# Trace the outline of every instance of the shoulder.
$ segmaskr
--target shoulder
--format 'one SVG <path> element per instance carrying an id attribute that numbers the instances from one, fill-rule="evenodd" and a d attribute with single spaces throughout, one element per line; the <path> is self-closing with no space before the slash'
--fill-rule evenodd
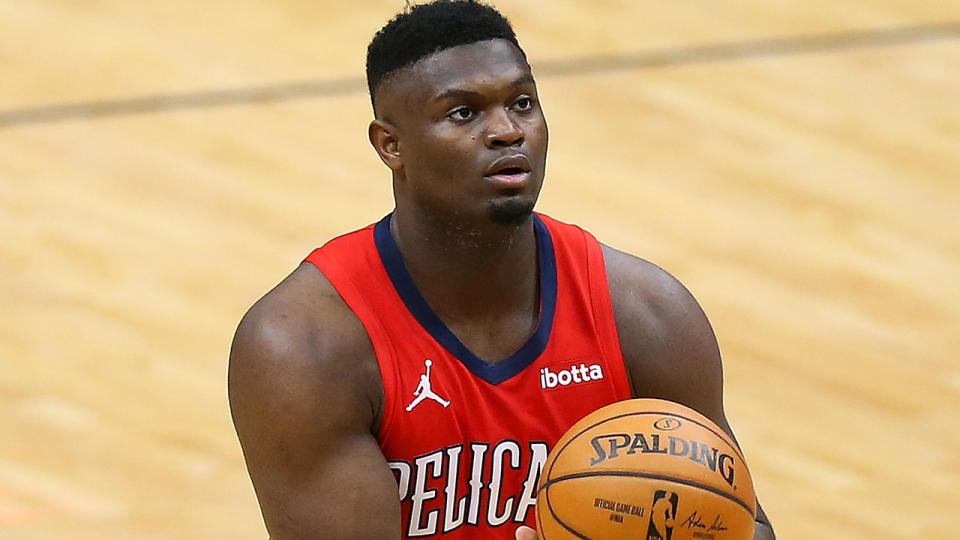
<path id="1" fill-rule="evenodd" d="M 683 403 L 710 417 L 722 416 L 722 369 L 717 341 L 706 315 L 688 289 L 674 277 L 653 263 L 603 245 L 608 282 L 624 359 L 635 397 L 655 397 Z"/>
<path id="2" fill-rule="evenodd" d="M 618 320 L 640 324 L 648 335 L 662 337 L 690 337 L 685 332 L 701 330 L 699 323 L 704 322 L 701 308 L 688 289 L 672 275 L 653 263 L 604 245 L 603 252 L 611 295 Z"/>
<path id="3" fill-rule="evenodd" d="M 312 265 L 304 264 L 255 304 L 240 322 L 231 350 L 228 383 L 231 415 L 268 531 L 274 537 L 397 538 L 399 515 L 396 485 L 374 436 L 379 426 L 382 392 L 375 356 L 363 328 L 323 274 Z M 366 505 L 374 509 L 371 515 L 356 512 L 354 491 L 363 491 Z"/>
<path id="4" fill-rule="evenodd" d="M 311 264 L 303 263 L 290 275 L 251 307 L 241 320 L 234 337 L 230 355 L 229 380 L 231 406 L 235 409 L 256 403 L 263 407 L 273 403 L 279 406 L 299 408 L 305 404 L 282 402 L 319 394 L 337 402 L 344 412 L 355 411 L 359 419 L 375 424 L 382 391 L 376 360 L 372 346 L 362 325 L 325 276 Z M 348 389 L 348 392 L 330 392 L 334 389 Z"/>

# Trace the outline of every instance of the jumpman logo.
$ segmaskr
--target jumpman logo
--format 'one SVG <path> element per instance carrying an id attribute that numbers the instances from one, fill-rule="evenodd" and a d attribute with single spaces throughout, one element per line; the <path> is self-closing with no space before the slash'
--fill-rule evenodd
<path id="1" fill-rule="evenodd" d="M 410 411 L 424 400 L 428 398 L 437 401 L 445 408 L 449 406 L 450 402 L 441 398 L 441 397 L 432 391 L 430 380 L 430 369 L 433 362 L 429 359 L 425 359 L 426 373 L 420 376 L 420 381 L 418 386 L 414 393 L 415 399 L 406 407 L 406 411 Z"/>

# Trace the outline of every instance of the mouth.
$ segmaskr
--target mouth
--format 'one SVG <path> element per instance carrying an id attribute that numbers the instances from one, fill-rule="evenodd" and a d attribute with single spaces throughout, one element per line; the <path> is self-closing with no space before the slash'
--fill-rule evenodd
<path id="1" fill-rule="evenodd" d="M 498 184 L 508 187 L 517 187 L 527 182 L 531 175 L 531 170 L 529 162 L 526 156 L 521 155 L 503 157 L 494 162 L 485 175 L 485 178 Z"/>
<path id="2" fill-rule="evenodd" d="M 526 181 L 530 174 L 531 173 L 520 168 L 512 167 L 504 169 L 486 177 L 488 178 L 502 184 L 520 184 Z"/>

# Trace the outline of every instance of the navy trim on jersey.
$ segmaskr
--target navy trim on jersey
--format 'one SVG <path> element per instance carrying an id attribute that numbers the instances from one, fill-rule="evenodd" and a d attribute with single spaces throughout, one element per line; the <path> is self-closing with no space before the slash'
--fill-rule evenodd
<path id="1" fill-rule="evenodd" d="M 422 296 L 408 272 L 398 248 L 390 232 L 391 213 L 376 224 L 374 232 L 376 246 L 383 264 L 396 290 L 408 309 L 421 325 L 437 342 L 458 359 L 474 374 L 489 383 L 496 385 L 509 379 L 520 372 L 536 360 L 545 349 L 549 341 L 555 313 L 557 294 L 557 270 L 553 243 L 548 228 L 537 215 L 533 215 L 539 262 L 541 307 L 537 330 L 517 351 L 507 358 L 494 364 L 488 363 L 478 357 L 462 343 L 435 313 Z"/>

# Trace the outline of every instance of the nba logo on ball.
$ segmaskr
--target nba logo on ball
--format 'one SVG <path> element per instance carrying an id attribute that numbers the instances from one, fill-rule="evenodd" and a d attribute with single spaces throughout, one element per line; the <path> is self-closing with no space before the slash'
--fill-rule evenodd
<path id="1" fill-rule="evenodd" d="M 677 494 L 663 490 L 659 490 L 654 493 L 653 501 L 651 506 L 650 519 L 646 540 L 671 540 L 676 517 L 677 507 L 679 498 Z"/>

